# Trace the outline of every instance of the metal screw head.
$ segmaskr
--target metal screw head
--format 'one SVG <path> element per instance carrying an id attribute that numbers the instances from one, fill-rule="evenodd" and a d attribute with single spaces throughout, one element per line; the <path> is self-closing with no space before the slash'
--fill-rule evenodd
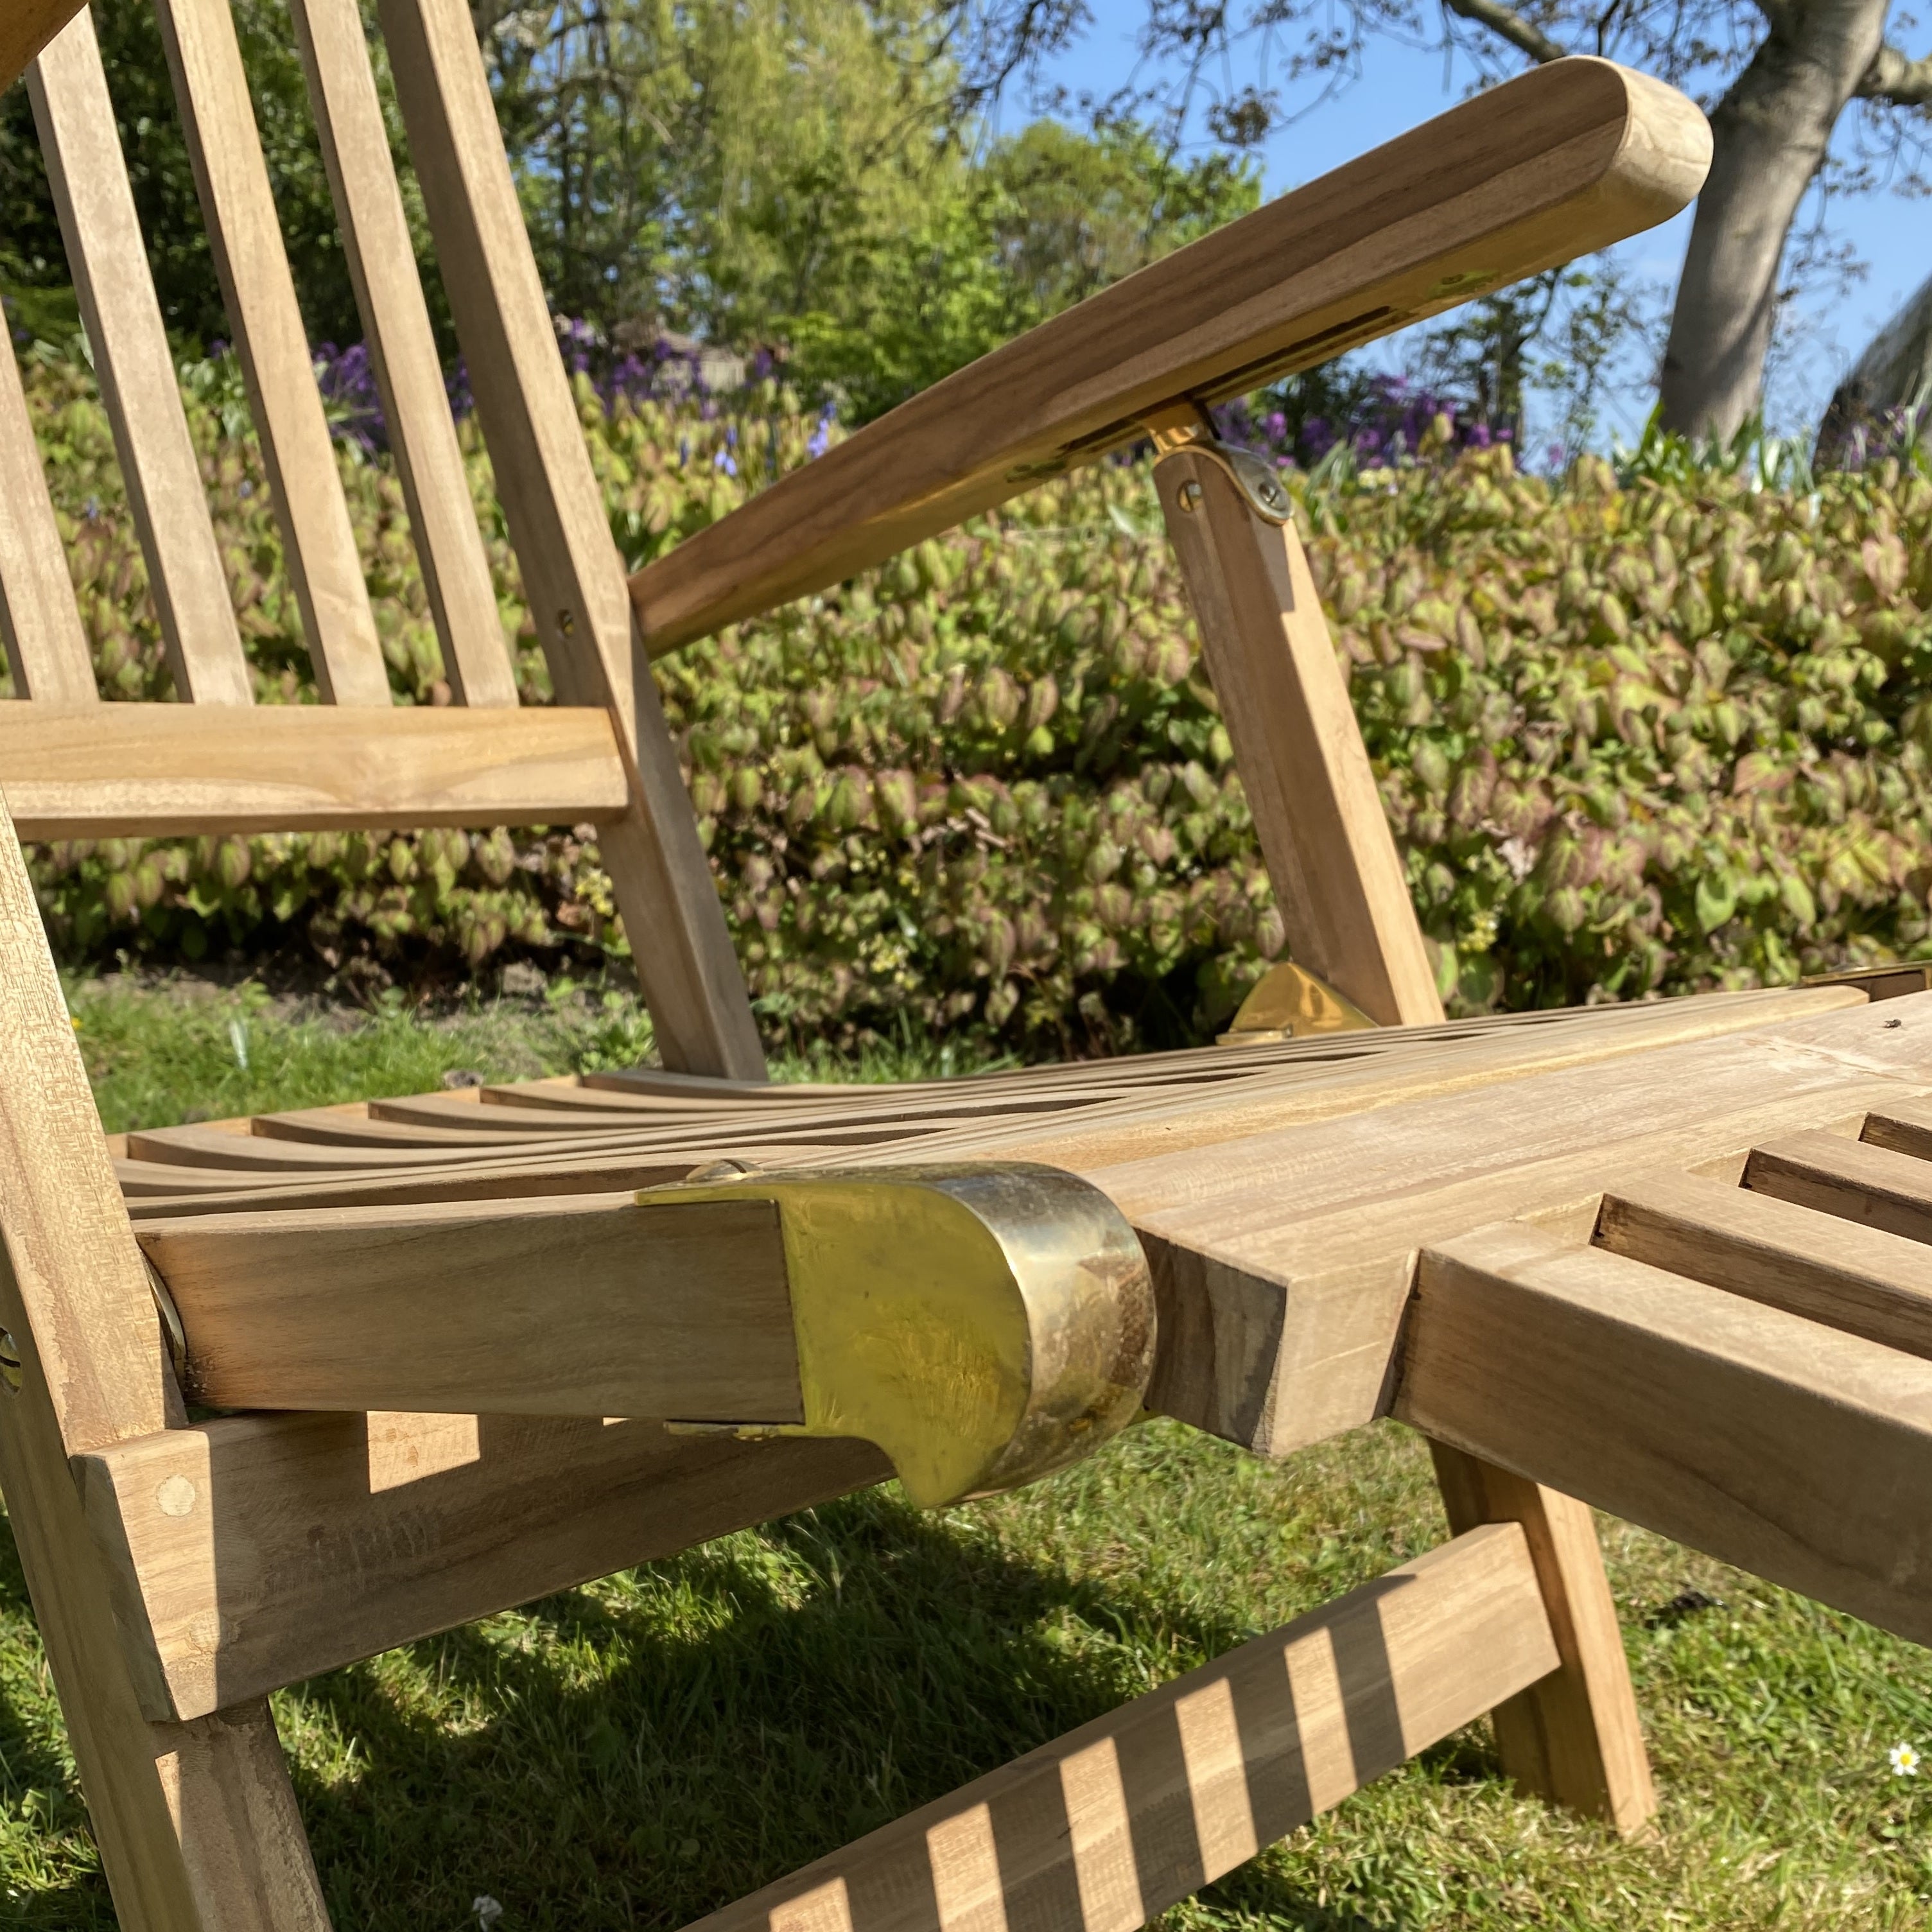
<path id="1" fill-rule="evenodd" d="M 1192 514 L 1197 511 L 1203 499 L 1203 492 L 1199 482 L 1191 480 L 1182 484 L 1178 494 L 1178 505 L 1184 512 Z"/>
<path id="2" fill-rule="evenodd" d="M 0 1328 L 0 1387 L 3 1387 L 10 1393 L 17 1394 L 22 1386 L 22 1364 L 19 1348 L 10 1330 Z"/>

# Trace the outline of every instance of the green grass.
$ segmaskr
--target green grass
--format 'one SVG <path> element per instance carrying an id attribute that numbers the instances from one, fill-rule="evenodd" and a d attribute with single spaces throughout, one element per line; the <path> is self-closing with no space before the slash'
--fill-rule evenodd
<path id="1" fill-rule="evenodd" d="M 499 1932 L 675 1927 L 1438 1541 L 1445 1533 L 1419 1442 L 1387 1426 L 1268 1465 L 1165 1424 L 1136 1430 L 1087 1465 L 1016 1496 L 928 1516 L 886 1490 L 808 1513 L 322 1678 L 279 1697 L 277 1711 L 339 1932 L 460 1932 L 481 1894 L 502 1903 Z M 1664 1802 L 1658 1833 L 1638 1846 L 1515 1796 L 1498 1777 L 1484 1726 L 1448 1741 L 1168 1916 L 1177 1932 L 1373 1928 L 1903 1928 L 1932 1925 L 1932 1792 L 1887 1770 L 1892 1743 L 1932 1744 L 1932 1660 L 1916 1648 L 1626 1526 L 1604 1524 L 1606 1551 Z M 500 1074 L 556 1070 L 635 1041 L 634 1011 L 592 1001 L 422 1020 L 386 1010 L 346 1027 L 326 1016 L 280 1017 L 254 990 L 213 995 L 74 987 L 82 1039 L 112 1126 L 431 1085 L 451 1066 Z M 112 1924 L 17 1564 L 0 1559 L 0 1926 L 69 1928 Z M 856 1072 L 932 1070 L 912 1049 Z M 248 1066 L 237 1065 L 230 1020 L 244 1022 Z"/>

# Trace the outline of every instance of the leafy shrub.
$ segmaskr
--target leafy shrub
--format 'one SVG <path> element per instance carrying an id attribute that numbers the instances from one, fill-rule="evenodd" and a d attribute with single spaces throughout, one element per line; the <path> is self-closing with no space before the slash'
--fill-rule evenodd
<path id="1" fill-rule="evenodd" d="M 1368 746 L 1452 1007 L 1466 1011 L 1787 980 L 1799 973 L 1931 950 L 1932 481 L 1889 461 L 1791 495 L 1720 470 L 1618 481 L 1588 458 L 1559 482 L 1518 476 L 1500 449 L 1292 481 Z M 1032 1048 L 1194 1039 L 1218 1023 L 1284 939 L 1144 464 L 1102 464 L 840 587 L 679 652 L 658 668 L 708 850 L 767 1030 L 803 1040 L 952 1027 Z M 68 960 L 309 950 L 352 983 L 460 978 L 529 951 L 580 973 L 627 952 L 590 827 L 526 836 L 443 831 L 58 844 L 33 855 L 50 930 Z M 766 383 L 731 410 L 601 401 L 584 381 L 582 410 L 620 545 L 644 560 L 823 447 L 826 426 Z M 169 684 L 104 416 L 84 373 L 49 364 L 29 379 L 104 689 L 116 698 L 161 698 Z M 255 449 L 196 402 L 195 428 L 261 701 L 302 702 L 314 695 Z M 393 472 L 345 448 L 343 467 L 398 701 L 447 702 L 439 653 Z M 479 442 L 462 430 L 508 644 L 526 700 L 549 692 Z"/>

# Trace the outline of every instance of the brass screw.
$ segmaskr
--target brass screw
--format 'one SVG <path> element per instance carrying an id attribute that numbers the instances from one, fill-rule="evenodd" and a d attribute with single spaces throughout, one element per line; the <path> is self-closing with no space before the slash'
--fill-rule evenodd
<path id="1" fill-rule="evenodd" d="M 1186 513 L 1192 514 L 1198 508 L 1203 496 L 1203 492 L 1199 482 L 1190 480 L 1182 484 L 1178 493 L 1178 500 L 1180 508 Z"/>
<path id="2" fill-rule="evenodd" d="M 567 639 L 573 634 L 574 626 L 574 613 L 566 608 L 560 609 L 557 616 L 557 627 L 562 636 Z"/>
<path id="3" fill-rule="evenodd" d="M 10 1330 L 0 1329 L 0 1383 L 9 1393 L 18 1394 L 22 1384 L 22 1364 L 19 1348 Z"/>

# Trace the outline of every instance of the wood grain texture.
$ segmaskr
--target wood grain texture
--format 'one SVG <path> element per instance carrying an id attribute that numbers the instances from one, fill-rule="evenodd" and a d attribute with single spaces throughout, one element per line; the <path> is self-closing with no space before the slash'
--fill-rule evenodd
<path id="1" fill-rule="evenodd" d="M 501 1203 L 278 1212 L 146 1223 L 140 1244 L 166 1281 L 186 1333 L 190 1400 L 218 1408 L 647 1417 L 778 1424 L 805 1420 L 785 1260 L 776 1206 L 766 1202 L 647 1207 L 624 1194 Z"/>
<path id="2" fill-rule="evenodd" d="M 350 711 L 332 706 L 263 706 L 243 711 L 146 704 L 60 708 L 38 705 L 0 707 L 0 780 L 22 837 L 42 839 L 417 826 L 602 823 L 628 808 L 624 772 L 608 716 L 599 709 L 538 708 L 506 712 L 428 707 Z"/>
<path id="3" fill-rule="evenodd" d="M 291 12 L 322 153 L 416 547 L 448 678 L 460 702 L 472 707 L 513 707 L 518 700 L 484 550 L 476 520 L 370 62 L 361 14 L 354 0 L 292 0 Z"/>
<path id="4" fill-rule="evenodd" d="M 10 346 L 0 357 L 0 639 L 12 675 L 14 697 L 80 706 L 98 700 L 92 659 L 20 378 Z"/>
<path id="5" fill-rule="evenodd" d="M 150 588 L 177 697 L 205 706 L 250 705 L 253 688 L 143 242 L 91 16 L 81 12 L 28 70 L 28 86 L 44 157 L 116 454 L 148 570 Z"/>
<path id="6" fill-rule="evenodd" d="M 1418 1249 L 1496 1221 L 1526 1214 L 1575 1218 L 1587 1236 L 1603 1193 L 1654 1168 L 1736 1156 L 1790 1130 L 1856 1124 L 1870 1107 L 1920 1097 L 1932 1079 L 1932 995 L 1904 1033 L 1886 1030 L 1876 1010 L 1858 1008 L 1782 1029 L 1686 1045 L 1324 1118 L 1181 1155 L 1148 1154 L 1130 1163 L 1078 1169 L 1126 1212 L 1148 1248 L 1160 1298 L 1161 1348 L 1148 1406 L 1266 1454 L 1281 1454 L 1382 1413 Z M 1018 1134 L 1008 1142 L 1011 1158 L 1053 1158 L 1030 1152 Z M 1889 1042 L 1895 1072 L 1881 1070 Z"/>
<path id="7" fill-rule="evenodd" d="M 1442 1005 L 1358 725 L 1298 535 L 1255 514 L 1227 472 L 1211 459 L 1184 449 L 1163 457 L 1154 473 L 1163 512 L 1200 629 L 1203 652 L 1286 928 L 1288 956 L 1383 1025 L 1431 1024 L 1444 1019 Z"/>
<path id="8" fill-rule="evenodd" d="M 298 599 L 316 676 L 325 702 L 347 706 L 386 708 L 392 700 L 388 676 L 281 232 L 228 0 L 156 0 L 156 11 L 213 256 L 247 386 L 284 544 L 284 566 Z"/>
<path id="9" fill-rule="evenodd" d="M 467 1420 L 447 1416 L 293 1414 L 232 1418 L 160 1433 L 82 1459 L 78 1468 L 90 1519 L 122 1581 L 132 1642 L 158 1660 L 155 1713 L 196 1716 L 406 1642 L 822 1502 L 885 1478 L 890 1466 L 870 1444 L 845 1440 L 746 1443 L 717 1436 L 674 1436 L 653 1423 L 490 1416 Z"/>
<path id="10" fill-rule="evenodd" d="M 1922 1643 L 1932 1639 L 1932 1547 L 1923 1534 L 1924 1498 L 1932 1481 L 1932 1365 L 1870 1342 L 1592 1246 L 1577 1246 L 1533 1227 L 1504 1224 L 1424 1251 L 1394 1412 L 1430 1436 Z"/>
<path id="11" fill-rule="evenodd" d="M 1932 1241 L 1932 1162 L 1886 1147 L 1840 1136 L 1812 1132 L 1783 1137 L 1754 1150 L 1744 1172 L 1744 1185 L 1754 1191 L 1919 1242 Z"/>
<path id="12" fill-rule="evenodd" d="M 1548 1672 L 1557 1660 L 1522 1530 L 1513 1524 L 1479 1528 L 1040 1748 L 703 1920 L 688 1932 L 975 1932 L 975 1928 L 1051 1926 L 1082 1932 L 1130 1932 L 1387 1771 Z"/>
<path id="13" fill-rule="evenodd" d="M 1916 1240 L 1706 1176 L 1659 1173 L 1606 1194 L 1595 1239 L 1610 1250 L 1923 1358 L 1932 1359 L 1932 1251 Z"/>
<path id="14" fill-rule="evenodd" d="M 608 709 L 628 769 L 632 808 L 599 834 L 600 858 L 611 877 L 664 1064 L 682 1070 L 757 1079 L 765 1072 L 757 1029 L 651 671 L 632 621 L 623 575 L 562 360 L 499 129 L 470 13 L 462 0 L 384 0 L 380 9 L 397 89 L 472 391 L 537 630 L 562 700 Z"/>
<path id="15" fill-rule="evenodd" d="M 0 1395 L 0 1482 L 119 1919 L 128 1932 L 326 1932 L 327 1919 L 289 1784 L 265 1709 L 224 1714 L 199 1729 L 146 1721 L 159 1680 L 124 1643 L 115 1599 L 131 1602 L 93 1542 L 70 1464 L 74 1456 L 145 1438 L 179 1418 L 145 1272 L 118 1190 L 20 848 L 0 806 L 0 1316 L 22 1363 L 21 1388 Z"/>
<path id="16" fill-rule="evenodd" d="M 1523 1530 L 1562 1666 L 1498 1706 L 1492 1714 L 1504 1772 L 1527 1792 L 1606 1822 L 1622 1837 L 1637 1836 L 1654 1814 L 1658 1804 L 1616 1613 L 1589 1508 L 1574 1499 L 1440 1442 L 1431 1442 L 1431 1453 L 1450 1528 L 1460 1535 L 1488 1522 L 1514 1522 Z"/>
<path id="17" fill-rule="evenodd" d="M 1709 162 L 1709 133 L 1696 107 L 1672 89 L 1602 61 L 1566 59 L 1517 77 L 1126 278 L 916 396 L 638 574 L 631 589 L 652 654 L 847 578 L 1059 472 L 1135 437 L 1146 412 L 1186 395 L 1209 401 L 1328 359 L 1356 344 L 1668 218 L 1696 192 Z"/>
<path id="18" fill-rule="evenodd" d="M 40 52 L 75 14 L 85 10 L 86 0 L 13 0 L 0 17 L 0 91 L 10 86 Z"/>

